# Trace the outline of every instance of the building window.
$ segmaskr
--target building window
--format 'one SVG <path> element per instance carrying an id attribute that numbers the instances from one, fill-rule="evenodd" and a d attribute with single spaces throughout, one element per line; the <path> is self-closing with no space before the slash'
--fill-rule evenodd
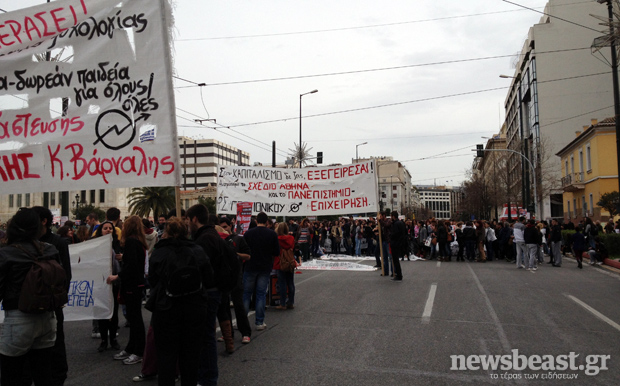
<path id="1" fill-rule="evenodd" d="M 565 163 L 565 171 L 564 169 L 565 176 L 568 176 L 569 174 L 568 164 L 568 160 L 566 158 Z"/>
<path id="2" fill-rule="evenodd" d="M 82 204 L 86 204 L 86 190 L 82 190 L 80 193 L 80 203 Z"/>
<path id="3" fill-rule="evenodd" d="M 392 190 L 397 190 L 397 186 L 392 186 Z"/>
<path id="4" fill-rule="evenodd" d="M 100 189 L 99 192 L 99 202 L 100 204 L 105 202 L 105 189 Z"/>
<path id="5" fill-rule="evenodd" d="M 56 204 L 56 192 L 51 192 L 50 195 L 50 204 L 51 206 L 55 206 Z"/>
<path id="6" fill-rule="evenodd" d="M 577 216 L 578 207 L 577 209 L 577 203 L 576 199 L 573 199 L 574 216 L 576 218 Z"/>
<path id="7" fill-rule="evenodd" d="M 95 190 L 90 190 L 90 204 L 95 204 L 96 192 Z"/>
<path id="8" fill-rule="evenodd" d="M 14 207 L 14 196 L 15 195 L 11 194 L 9 196 L 9 207 L 12 208 Z"/>
<path id="9" fill-rule="evenodd" d="M 574 157 L 575 156 L 571 155 L 570 160 L 571 171 L 570 171 L 572 176 L 573 174 L 574 176 L 575 171 L 574 162 Z"/>
<path id="10" fill-rule="evenodd" d="M 591 171 L 592 167 L 591 162 L 591 151 L 590 144 L 587 144 L 586 147 L 586 163 L 587 171 Z"/>
<path id="11" fill-rule="evenodd" d="M 571 203 L 569 199 L 567 202 L 568 216 L 568 218 L 571 218 Z"/>
<path id="12" fill-rule="evenodd" d="M 579 161 L 580 171 L 582 174 L 585 170 L 584 169 L 584 167 L 583 150 L 580 150 L 579 153 Z"/>
<path id="13" fill-rule="evenodd" d="M 582 200 L 583 214 L 585 216 L 587 216 L 588 212 L 588 210 L 585 196 L 586 195 L 582 196 Z"/>
<path id="14" fill-rule="evenodd" d="M 25 196 L 25 205 L 26 207 L 30 207 L 30 193 L 26 193 Z"/>
<path id="15" fill-rule="evenodd" d="M 593 199 L 593 195 L 591 192 L 589 195 L 589 199 L 590 211 L 591 209 L 593 213 L 594 207 Z"/>
<path id="16" fill-rule="evenodd" d="M 17 197 L 17 207 L 20 208 L 22 207 L 22 194 L 18 194 Z"/>

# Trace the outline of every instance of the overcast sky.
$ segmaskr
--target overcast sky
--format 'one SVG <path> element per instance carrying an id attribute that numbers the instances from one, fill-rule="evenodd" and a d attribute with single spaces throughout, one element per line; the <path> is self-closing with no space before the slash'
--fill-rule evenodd
<path id="1" fill-rule="evenodd" d="M 200 138 L 213 138 L 250 152 L 252 162 L 271 163 L 271 141 L 277 141 L 277 163 L 282 163 L 299 139 L 299 95 L 317 89 L 318 93 L 303 96 L 303 142 L 307 142 L 313 154 L 322 150 L 325 164 L 351 162 L 359 143 L 359 157 L 391 156 L 403 163 L 411 173 L 413 184 L 458 185 L 464 180 L 474 158 L 471 149 L 485 137 L 499 132 L 504 115 L 503 103 L 511 80 L 498 78 L 500 74 L 513 74 L 513 58 L 521 49 L 530 26 L 538 22 L 541 14 L 498 0 L 385 0 L 381 1 L 321 0 L 305 1 L 263 0 L 259 2 L 231 0 L 223 1 L 178 0 L 174 12 L 176 29 L 174 45 L 175 76 L 183 79 L 174 79 L 179 134 Z M 0 8 L 8 11 L 44 2 L 29 0 L 0 0 Z M 546 0 L 518 0 L 519 4 L 542 11 Z M 201 128 L 193 119 L 215 119 L 217 124 L 206 122 Z M 354 73 L 323 76 L 313 76 L 344 72 Z M 586 0 L 568 0 L 577 4 Z"/>

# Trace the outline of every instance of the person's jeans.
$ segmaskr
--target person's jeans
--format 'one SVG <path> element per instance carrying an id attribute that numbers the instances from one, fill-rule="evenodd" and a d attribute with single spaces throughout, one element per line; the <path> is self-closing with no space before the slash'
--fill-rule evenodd
<path id="1" fill-rule="evenodd" d="M 475 257 L 475 250 L 476 242 L 473 240 L 466 240 L 465 243 L 466 252 L 466 256 L 469 261 L 472 261 Z"/>
<path id="2" fill-rule="evenodd" d="M 529 258 L 528 260 L 526 257 L 526 261 L 528 261 L 527 268 L 535 268 L 538 257 L 538 252 L 539 248 L 538 245 L 534 244 L 525 244 L 528 252 Z"/>
<path id="3" fill-rule="evenodd" d="M 280 301 L 280 306 L 289 305 L 294 305 L 295 292 L 294 277 L 294 272 L 289 272 L 278 270 L 277 273 L 278 278 L 277 287 L 279 295 Z M 288 291 L 288 300 L 287 297 L 287 289 Z"/>
<path id="4" fill-rule="evenodd" d="M 553 242 L 551 243 L 552 255 L 552 260 L 554 265 L 561 265 L 562 261 L 562 255 L 561 251 L 562 247 L 562 242 L 560 241 L 556 241 L 558 242 Z"/>
<path id="5" fill-rule="evenodd" d="M 356 236 L 355 255 L 357 256 L 361 256 L 361 238 L 357 238 Z"/>
<path id="6" fill-rule="evenodd" d="M 516 248 L 516 264 L 517 268 L 521 266 L 521 265 L 526 266 L 528 259 L 529 254 L 527 245 L 523 242 L 515 242 Z"/>
<path id="7" fill-rule="evenodd" d="M 251 298 L 255 287 L 256 289 L 256 302 L 255 309 L 256 313 L 255 318 L 255 324 L 260 325 L 264 323 L 267 290 L 270 282 L 270 270 L 268 271 L 245 271 L 243 277 L 244 289 L 243 300 L 246 313 L 249 313 Z"/>
<path id="8" fill-rule="evenodd" d="M 218 380 L 217 347 L 215 332 L 216 319 L 217 313 L 221 299 L 221 292 L 216 290 L 208 292 L 207 310 L 206 335 L 205 339 L 202 343 L 200 351 L 200 361 L 198 371 L 198 376 L 199 384 L 203 386 L 207 385 L 212 386 L 216 386 Z"/>
<path id="9" fill-rule="evenodd" d="M 487 260 L 491 261 L 495 259 L 494 253 L 493 242 L 487 241 L 486 242 Z"/>
<path id="10" fill-rule="evenodd" d="M 305 243 L 299 243 L 299 248 L 302 254 L 302 260 L 304 261 L 308 261 L 309 259 L 309 252 L 310 246 L 308 242 L 303 242 Z"/>

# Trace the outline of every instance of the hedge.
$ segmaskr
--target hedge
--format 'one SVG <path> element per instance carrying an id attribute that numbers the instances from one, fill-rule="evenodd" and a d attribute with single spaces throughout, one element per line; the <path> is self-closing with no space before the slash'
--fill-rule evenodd
<path id="1" fill-rule="evenodd" d="M 616 233 L 611 234 L 599 233 L 598 237 L 600 237 L 602 242 L 604 243 L 607 248 L 608 252 L 611 257 L 620 257 L 620 234 Z M 573 230 L 562 230 L 562 235 L 563 245 L 566 246 L 571 245 L 572 235 L 576 232 Z"/>

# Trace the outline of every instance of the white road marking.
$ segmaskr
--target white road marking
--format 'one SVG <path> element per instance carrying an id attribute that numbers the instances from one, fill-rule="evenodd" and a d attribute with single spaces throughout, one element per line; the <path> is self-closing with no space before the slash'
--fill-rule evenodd
<path id="1" fill-rule="evenodd" d="M 486 293 L 477 276 L 471 267 L 471 264 L 467 264 L 470 271 L 479 290 L 482 294 L 486 304 L 491 317 L 495 325 L 502 345 L 505 351 L 507 352 L 511 350 L 511 347 L 508 340 L 502 325 Z"/>
<path id="2" fill-rule="evenodd" d="M 426 324 L 430 323 L 430 319 L 432 312 L 433 305 L 437 287 L 437 283 L 433 283 L 430 288 L 430 290 L 422 316 L 422 324 Z"/>
<path id="3" fill-rule="evenodd" d="M 595 316 L 608 324 L 617 330 L 620 331 L 620 325 L 604 315 L 587 304 L 577 298 L 573 296 L 568 294 L 563 294 L 590 312 Z"/>

